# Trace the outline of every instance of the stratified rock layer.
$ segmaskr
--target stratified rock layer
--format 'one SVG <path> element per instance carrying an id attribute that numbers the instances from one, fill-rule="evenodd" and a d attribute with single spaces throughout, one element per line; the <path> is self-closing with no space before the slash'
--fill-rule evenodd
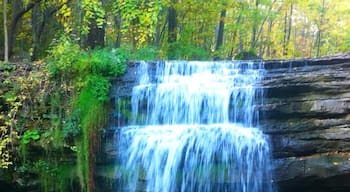
<path id="1" fill-rule="evenodd" d="M 266 134 L 270 134 L 275 164 L 275 177 L 280 191 L 350 191 L 350 145 L 350 55 L 339 55 L 341 56 L 309 60 L 296 60 L 275 62 L 271 61 L 266 63 L 267 73 L 262 85 L 266 92 L 264 103 L 257 107 L 263 116 L 261 126 Z"/>

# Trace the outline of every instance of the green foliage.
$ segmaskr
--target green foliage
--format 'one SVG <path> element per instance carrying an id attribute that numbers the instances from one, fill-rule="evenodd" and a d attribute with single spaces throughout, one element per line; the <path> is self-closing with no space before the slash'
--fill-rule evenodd
<path id="1" fill-rule="evenodd" d="M 31 163 L 28 163 L 21 167 L 23 172 L 32 172 L 40 175 L 39 180 L 40 178 L 41 191 L 61 191 L 59 192 L 68 191 L 72 191 L 68 188 L 72 185 L 72 178 L 74 178 L 75 170 L 73 165 L 71 164 L 63 163 L 57 164 L 57 162 L 55 162 L 49 159 L 39 159 Z"/>
<path id="2" fill-rule="evenodd" d="M 131 38 L 133 48 L 137 48 L 141 47 L 147 43 L 156 31 L 155 26 L 158 21 L 158 15 L 162 8 L 162 1 L 156 0 L 137 0 L 139 1 L 131 0 L 114 0 L 114 14 L 119 14 L 123 20 L 121 30 L 130 40 Z"/>
<path id="3" fill-rule="evenodd" d="M 124 73 L 126 69 L 125 64 L 126 60 L 124 55 L 120 55 L 116 52 L 112 50 L 106 49 L 98 49 L 87 52 L 80 49 L 78 45 L 65 37 L 63 37 L 57 44 L 52 47 L 48 60 L 49 64 L 49 70 L 54 78 L 59 75 L 63 75 L 68 78 L 78 78 L 82 79 L 89 74 L 93 74 L 103 76 L 116 76 Z"/>
<path id="4" fill-rule="evenodd" d="M 64 125 L 63 126 L 62 131 L 65 139 L 66 138 L 73 138 L 77 136 L 81 133 L 81 128 L 79 124 L 79 117 L 80 113 L 79 110 L 75 110 L 68 118 Z"/>
<path id="5" fill-rule="evenodd" d="M 116 76 L 124 73 L 126 69 L 125 63 L 126 61 L 124 56 L 118 57 L 120 56 L 111 50 L 107 49 L 96 49 L 98 50 L 93 50 L 90 55 L 90 59 L 92 74 L 99 75 L 107 77 L 108 76 Z"/>
<path id="6" fill-rule="evenodd" d="M 122 48 L 112 49 L 113 56 L 114 55 L 115 55 L 117 59 L 116 62 L 119 64 L 123 64 L 123 63 L 125 64 L 130 58 L 131 53 L 131 49 L 129 48 L 124 47 Z"/>
<path id="7" fill-rule="evenodd" d="M 16 70 L 16 65 L 11 65 L 6 62 L 1 62 L 0 65 L 0 71 L 12 71 Z"/>
<path id="8" fill-rule="evenodd" d="M 23 135 L 21 141 L 22 144 L 29 144 L 30 142 L 30 141 L 34 140 L 32 141 L 36 141 L 40 139 L 40 135 L 38 130 L 36 129 L 32 130 L 26 130 Z"/>
<path id="9" fill-rule="evenodd" d="M 124 47 L 116 49 L 113 49 L 113 50 L 118 57 L 120 59 L 124 62 L 128 61 L 126 60 L 133 61 L 137 61 L 144 60 L 142 61 L 156 60 L 160 59 L 160 51 L 156 47 L 150 46 L 146 46 L 136 49 L 132 49 L 131 47 L 125 46 Z"/>
<path id="10" fill-rule="evenodd" d="M 101 93 L 106 94 L 109 92 L 104 90 L 97 91 L 96 85 L 101 84 L 92 82 L 87 84 L 87 86 L 83 88 L 78 97 L 78 105 L 76 106 L 80 111 L 80 124 L 82 128 L 82 133 L 80 138 L 77 144 L 77 164 L 78 174 L 80 182 L 81 188 L 85 191 L 89 191 L 89 185 L 93 182 L 91 177 L 92 173 L 90 162 L 94 161 L 95 155 L 93 150 L 96 145 L 97 139 L 96 134 L 101 127 L 104 126 L 106 117 L 106 105 L 105 107 L 106 100 L 102 100 L 107 97 L 102 97 L 103 99 L 99 99 Z M 94 79 L 101 82 L 104 82 L 100 78 Z M 92 80 L 94 78 L 89 78 Z"/>
<path id="11" fill-rule="evenodd" d="M 196 47 L 187 43 L 185 43 L 178 41 L 180 42 L 176 42 L 169 45 L 168 52 L 168 58 L 171 59 L 176 59 L 195 60 L 208 60 L 210 57 L 208 53 L 209 52 L 204 49 L 199 47 Z"/>
<path id="12" fill-rule="evenodd" d="M 82 4 L 82 8 L 84 11 L 82 27 L 82 34 L 88 34 L 90 25 L 91 26 L 91 21 L 95 21 L 97 26 L 98 27 L 102 28 L 105 23 L 105 12 L 101 1 L 97 0 L 83 0 L 81 6 Z"/>
<path id="13" fill-rule="evenodd" d="M 48 59 L 48 68 L 52 78 L 59 88 L 52 97 L 56 101 L 51 104 L 57 105 L 52 112 L 54 113 L 58 111 L 58 124 L 53 121 L 55 135 L 62 135 L 66 142 L 77 154 L 77 170 L 76 175 L 79 179 L 81 187 L 83 191 L 89 191 L 91 180 L 91 168 L 90 163 L 94 158 L 93 150 L 96 145 L 96 133 L 103 125 L 105 121 L 106 112 L 105 105 L 109 99 L 108 95 L 111 85 L 109 81 L 110 77 L 119 75 L 124 73 L 126 69 L 126 61 L 129 54 L 118 49 L 96 49 L 88 51 L 82 50 L 75 42 L 68 38 L 63 37 L 52 48 L 50 57 Z"/>
<path id="14" fill-rule="evenodd" d="M 74 65 L 77 60 L 77 59 L 81 53 L 81 50 L 78 44 L 74 43 L 70 38 L 64 35 L 59 38 L 57 42 L 55 42 L 49 51 L 49 55 L 47 59 L 49 64 L 48 69 L 52 76 L 55 77 L 62 75 L 69 75 L 74 73 L 73 68 L 74 70 Z"/>
<path id="15" fill-rule="evenodd" d="M 262 59 L 260 58 L 259 58 L 255 51 L 256 50 L 251 49 L 247 51 L 243 51 L 237 54 L 234 58 L 236 60 L 251 60 Z"/>
<path id="16" fill-rule="evenodd" d="M 13 4 L 8 4 L 9 14 L 13 14 L 11 9 L 24 8 L 28 11 L 18 15 L 19 21 L 14 29 L 10 29 L 10 36 L 15 35 L 17 42 L 10 42 L 15 49 L 11 52 L 24 51 L 33 56 L 41 56 L 41 52 L 46 49 L 48 43 L 55 36 L 63 32 L 79 41 L 78 45 L 86 45 L 87 41 L 97 34 L 93 33 L 102 29 L 107 45 L 130 45 L 134 49 L 155 44 L 161 52 L 167 53 L 169 46 L 167 40 L 168 12 L 170 7 L 176 12 L 177 26 L 176 36 L 178 40 L 186 42 L 194 47 L 199 47 L 210 52 L 214 51 L 217 35 L 217 27 L 221 19 L 219 15 L 222 10 L 226 10 L 228 14 L 223 20 L 225 23 L 223 47 L 228 49 L 217 58 L 226 58 L 253 47 L 263 58 L 290 57 L 313 57 L 316 52 L 320 52 L 320 55 L 327 55 L 342 51 L 349 51 L 350 14 L 347 0 L 339 0 L 335 3 L 315 0 L 303 1 L 290 0 L 286 1 L 267 0 L 251 1 L 224 1 L 220 0 L 202 1 L 184 0 L 180 1 L 162 0 L 114 0 L 110 1 L 90 0 L 72 1 L 68 0 L 48 1 L 38 1 L 32 9 L 32 1 L 26 0 Z M 190 58 L 182 53 L 175 54 L 171 59 Z M 290 18 L 302 18 L 289 22 Z M 16 30 L 19 34 L 12 34 Z M 319 31 L 321 36 L 316 35 Z M 195 53 L 196 56 L 202 53 Z"/>
<path id="17" fill-rule="evenodd" d="M 88 76 L 87 80 L 87 84 L 85 89 L 90 92 L 93 98 L 100 102 L 105 102 L 109 99 L 108 97 L 108 93 L 111 86 L 109 81 L 105 78 L 100 76 L 92 75 L 93 76 Z M 82 102 L 81 100 L 80 102 Z"/>
<path id="18" fill-rule="evenodd" d="M 34 163 L 34 167 L 37 171 L 41 173 L 45 173 L 49 174 L 54 172 L 55 170 L 56 169 L 51 166 L 50 165 L 47 161 L 43 160 L 39 160 L 35 162 Z"/>
<path id="19" fill-rule="evenodd" d="M 135 50 L 134 53 L 133 51 L 129 57 L 129 60 L 145 60 L 143 61 L 155 60 L 159 59 L 159 50 L 155 47 L 150 46 L 146 46 Z"/>

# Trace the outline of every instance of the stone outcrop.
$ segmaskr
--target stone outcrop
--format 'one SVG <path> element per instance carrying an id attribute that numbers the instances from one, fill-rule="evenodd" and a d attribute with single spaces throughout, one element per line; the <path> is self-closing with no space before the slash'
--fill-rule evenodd
<path id="1" fill-rule="evenodd" d="M 257 107 L 263 116 L 261 126 L 265 133 L 270 134 L 275 164 L 275 175 L 280 191 L 350 191 L 350 184 L 345 181 L 350 180 L 350 61 L 350 55 L 342 55 L 338 57 L 333 57 L 311 60 L 283 61 L 279 62 L 269 61 L 266 64 L 267 73 L 262 83 L 265 93 L 264 103 Z"/>
<path id="2" fill-rule="evenodd" d="M 350 137 L 350 54 L 343 54 L 330 57 L 316 59 L 294 60 L 273 60 L 264 62 L 266 72 L 265 77 L 259 86 L 263 89 L 265 98 L 263 102 L 256 105 L 256 110 L 260 111 L 261 121 L 260 128 L 270 136 L 273 153 L 275 181 L 280 192 L 298 191 L 350 191 Z M 111 95 L 112 99 L 117 100 L 121 98 L 130 97 L 137 73 L 137 63 L 130 63 L 126 74 L 121 78 L 113 80 L 114 84 Z M 105 148 L 102 152 L 108 162 L 113 162 L 117 152 L 114 146 L 106 139 Z M 115 125 L 127 123 L 127 118 L 120 118 L 120 114 L 114 112 L 111 116 L 111 123 Z M 106 130 L 105 137 L 112 140 L 115 129 L 111 128 Z M 156 62 L 150 62 L 151 70 L 155 69 Z M 101 177 L 105 177 L 102 173 Z"/>

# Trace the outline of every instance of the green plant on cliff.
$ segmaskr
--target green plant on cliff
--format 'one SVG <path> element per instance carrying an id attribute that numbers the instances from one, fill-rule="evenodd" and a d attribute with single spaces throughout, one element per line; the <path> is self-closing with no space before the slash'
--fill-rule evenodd
<path id="1" fill-rule="evenodd" d="M 76 73 L 74 66 L 77 61 L 78 58 L 81 53 L 81 50 L 78 44 L 74 43 L 70 38 L 64 35 L 63 35 L 55 42 L 54 43 L 52 47 L 48 52 L 49 52 L 49 56 L 47 58 L 49 71 L 52 77 L 57 79 L 59 75 L 64 77 L 65 78 L 69 78 L 67 79 L 74 78 L 70 75 L 75 75 Z"/>
<path id="2" fill-rule="evenodd" d="M 17 138 L 17 134 L 18 134 L 14 126 L 15 126 L 16 120 L 15 118 L 20 106 L 21 106 L 21 102 L 18 97 L 14 91 L 9 91 L 4 94 L 0 96 L 0 100 L 2 100 L 4 108 L 0 112 L 0 168 L 7 168 L 11 165 L 13 164 L 11 157 L 11 147 L 16 140 Z M 12 84 L 11 80 L 8 80 L 7 82 Z"/>
<path id="3" fill-rule="evenodd" d="M 0 113 L 0 168 L 9 168 L 13 164 L 16 159 L 16 153 L 19 141 L 21 137 L 22 128 L 27 126 L 34 121 L 30 121 L 24 120 L 30 118 L 32 119 L 36 117 L 33 113 L 29 112 L 33 109 L 28 106 L 35 106 L 41 99 L 41 92 L 35 92 L 36 98 L 30 90 L 35 90 L 39 84 L 41 84 L 45 79 L 45 74 L 42 72 L 39 73 L 25 70 L 22 66 L 18 67 L 11 64 L 11 70 L 9 70 L 5 73 L 0 73 Z M 40 85 L 45 88 L 44 84 Z"/>
<path id="4" fill-rule="evenodd" d="M 79 188 L 79 191 L 93 191 L 93 176 L 95 152 L 98 146 L 98 132 L 105 125 L 109 99 L 108 95 L 111 85 L 108 78 L 124 73 L 128 56 L 119 49 L 108 49 L 82 50 L 79 45 L 68 37 L 63 36 L 54 43 L 49 52 L 50 56 L 43 62 L 14 65 L 15 67 L 8 67 L 0 68 L 5 72 L 0 74 L 0 169 L 7 168 L 12 169 L 21 167 L 20 171 L 13 171 L 13 178 L 26 178 L 33 179 L 35 173 L 40 179 L 41 191 L 66 191 Z M 63 165 L 61 161 L 69 159 L 70 165 Z M 60 178 L 59 183 L 56 178 Z"/>
<path id="5" fill-rule="evenodd" d="M 0 129 L 0 168 L 8 168 L 8 166 L 12 165 L 12 161 L 10 159 L 10 153 L 8 149 L 7 151 L 7 146 L 11 143 L 12 139 L 9 136 L 8 131 L 5 126 L 1 126 Z"/>
<path id="6" fill-rule="evenodd" d="M 52 47 L 51 55 L 48 60 L 48 68 L 51 74 L 52 80 L 56 82 L 56 86 L 62 87 L 59 93 L 63 99 L 69 100 L 56 102 L 59 103 L 70 103 L 65 105 L 67 108 L 63 109 L 63 115 L 58 115 L 64 123 L 55 129 L 61 130 L 71 149 L 73 145 L 77 156 L 77 167 L 76 176 L 79 180 L 81 191 L 92 191 L 94 187 L 93 182 L 94 159 L 95 151 L 99 141 L 97 135 L 98 131 L 105 125 L 106 120 L 108 97 L 110 86 L 109 77 L 116 76 L 124 73 L 126 58 L 119 50 L 99 49 L 89 51 L 85 51 L 81 49 L 71 40 L 64 37 Z M 68 60 L 63 60 L 66 56 Z M 72 139 L 74 144 L 71 143 Z"/>
<path id="7" fill-rule="evenodd" d="M 84 88 L 79 95 L 78 99 L 77 106 L 81 111 L 80 116 L 82 131 L 80 138 L 77 143 L 78 158 L 77 161 L 79 178 L 81 186 L 84 190 L 89 191 L 93 186 L 93 178 L 92 178 L 94 167 L 94 151 L 98 144 L 98 137 L 97 137 L 99 130 L 105 124 L 106 120 L 106 112 L 107 112 L 105 100 L 100 99 L 105 99 L 108 92 L 97 92 L 93 91 L 94 86 L 89 85 Z M 96 85 L 100 83 L 94 84 Z M 98 93 L 98 95 L 95 94 Z"/>
<path id="8" fill-rule="evenodd" d="M 40 139 L 40 135 L 38 130 L 36 129 L 32 130 L 26 130 L 23 135 L 22 138 L 21 142 L 22 144 L 26 144 L 30 143 L 31 140 L 36 141 Z"/>

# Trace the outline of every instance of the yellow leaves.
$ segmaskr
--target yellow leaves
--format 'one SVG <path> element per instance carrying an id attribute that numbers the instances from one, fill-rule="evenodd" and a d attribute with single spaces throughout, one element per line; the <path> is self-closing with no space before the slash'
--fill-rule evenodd
<path id="1" fill-rule="evenodd" d="M 8 166 L 12 164 L 11 160 L 10 159 L 10 153 L 8 149 L 7 150 L 8 145 L 12 142 L 12 140 L 9 136 L 9 132 L 7 126 L 2 125 L 2 127 L 0 124 L 0 168 L 8 168 Z M 3 115 L 0 115 L 0 122 L 5 119 Z"/>
<path id="2" fill-rule="evenodd" d="M 83 0 L 78 4 L 67 4 L 67 0 L 59 0 L 59 2 L 63 4 L 62 8 L 58 11 L 56 15 L 59 21 L 63 26 L 66 33 L 70 33 L 74 30 L 80 30 L 79 32 L 85 35 L 89 32 L 91 21 L 95 21 L 98 27 L 102 27 L 105 22 L 105 13 L 104 9 L 100 0 Z"/>
<path id="3" fill-rule="evenodd" d="M 72 30 L 72 20 L 73 22 L 72 15 L 72 8 L 70 7 L 66 4 L 64 4 L 60 10 L 56 13 L 56 15 L 58 18 L 59 22 L 63 25 L 65 32 L 70 33 Z"/>
<path id="4" fill-rule="evenodd" d="M 12 165 L 12 161 L 11 163 L 10 158 L 9 150 L 8 152 L 5 148 L 5 142 L 7 142 L 7 140 L 2 140 L 4 141 L 0 141 L 0 168 L 2 168 L 7 169 L 9 165 Z"/>
<path id="5" fill-rule="evenodd" d="M 0 96 L 1 101 L 2 99 L 2 105 L 6 106 L 3 111 L 0 111 L 0 168 L 8 168 L 12 163 L 11 156 L 14 151 L 11 146 L 15 146 L 19 139 L 17 130 L 19 130 L 34 126 L 33 123 L 37 125 L 41 121 L 30 121 L 29 119 L 34 117 L 36 112 L 33 110 L 36 106 L 40 106 L 44 99 L 43 95 L 47 94 L 47 88 L 48 74 L 45 70 L 39 71 L 36 70 L 26 71 L 27 65 L 16 65 L 17 68 L 8 75 L 6 79 L 6 83 L 1 84 L 2 88 L 4 88 L 4 92 Z M 31 66 L 32 68 L 39 67 L 39 63 L 37 66 Z M 20 123 L 21 127 L 18 127 Z"/>
<path id="6" fill-rule="evenodd" d="M 70 6 L 69 8 L 66 4 L 62 6 L 62 16 L 65 17 L 70 17 L 72 14 Z"/>
<path id="7" fill-rule="evenodd" d="M 11 156 L 10 152 L 8 148 L 11 143 L 13 142 L 16 135 L 14 132 L 11 137 L 10 133 L 11 134 L 7 126 L 2 125 L 2 127 L 0 124 L 0 168 L 8 168 L 9 165 L 12 165 Z M 4 116 L 0 115 L 0 123 L 4 118 Z"/>
<path id="8" fill-rule="evenodd" d="M 82 4 L 82 8 L 84 12 L 83 18 L 82 33 L 83 34 L 88 34 L 91 22 L 91 21 L 95 21 L 97 26 L 97 27 L 102 28 L 105 23 L 105 12 L 103 7 L 101 1 L 95 0 L 83 0 Z"/>

